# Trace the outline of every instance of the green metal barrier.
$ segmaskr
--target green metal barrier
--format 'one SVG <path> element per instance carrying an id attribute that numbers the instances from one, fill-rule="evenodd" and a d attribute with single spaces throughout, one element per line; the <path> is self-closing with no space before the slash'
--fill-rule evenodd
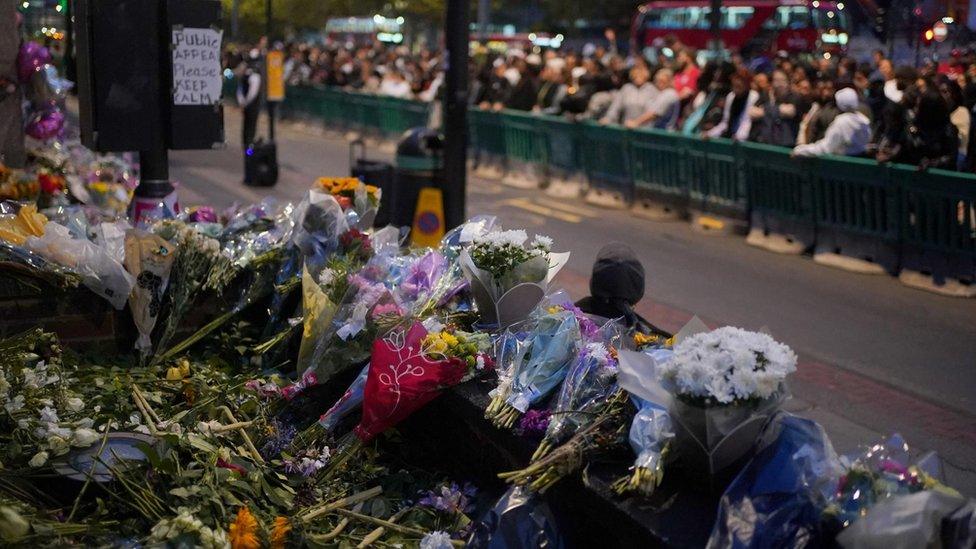
<path id="1" fill-rule="evenodd" d="M 901 192 L 901 217 L 900 229 L 903 268 L 918 272 L 929 274 L 940 284 L 947 278 L 961 280 L 970 284 L 976 283 L 976 176 L 938 170 L 931 170 L 920 174 L 913 166 L 896 166 L 891 168 L 891 180 Z"/>
<path id="2" fill-rule="evenodd" d="M 731 140 L 721 139 L 704 140 L 686 137 L 684 142 L 687 146 L 686 169 L 691 207 L 696 210 L 742 220 L 748 220 L 748 197 L 744 179 L 742 175 L 742 159 L 735 144 Z"/>
<path id="3" fill-rule="evenodd" d="M 880 166 L 874 160 L 840 157 L 792 160 L 789 149 L 752 143 L 734 143 L 727 140 L 703 140 L 655 130 L 631 130 L 516 112 L 497 112 L 469 109 L 470 148 L 475 158 L 525 163 L 544 168 L 548 175 L 567 177 L 583 172 L 596 192 L 613 192 L 627 201 L 656 201 L 736 218 L 748 218 L 754 232 L 777 233 L 803 246 L 877 262 L 893 273 L 901 266 L 938 277 L 974 281 L 976 270 L 976 176 L 935 170 L 922 172 L 911 166 Z M 426 125 L 430 105 L 421 102 L 351 93 L 325 87 L 289 87 L 281 112 L 283 116 L 320 118 L 327 128 L 358 131 L 393 139 L 411 127 Z M 232 103 L 236 82 L 232 78 L 223 82 L 225 100 Z"/>
<path id="4" fill-rule="evenodd" d="M 471 147 L 479 161 L 486 155 L 503 157 L 506 151 L 504 129 L 501 118 L 497 113 L 476 109 L 468 109 L 468 116 Z"/>
<path id="5" fill-rule="evenodd" d="M 814 166 L 812 159 L 799 160 L 791 159 L 789 149 L 753 143 L 740 142 L 736 144 L 736 153 L 742 160 L 742 181 L 748 192 L 751 229 L 760 231 L 765 236 L 778 235 L 798 246 L 801 250 L 814 246 L 816 231 L 812 170 Z"/>
<path id="6" fill-rule="evenodd" d="M 549 116 L 535 116 L 536 124 L 543 136 L 549 166 L 554 176 L 566 178 L 583 169 L 580 158 L 580 147 L 582 136 L 582 130 L 580 125 L 559 117 Z"/>
<path id="7" fill-rule="evenodd" d="M 548 148 L 546 144 L 546 134 L 542 130 L 536 117 L 530 114 L 513 111 L 505 111 L 501 116 L 504 138 L 506 158 L 510 161 L 523 162 L 538 165 L 544 167 L 548 161 Z"/>
<path id="8" fill-rule="evenodd" d="M 617 194 L 628 204 L 633 198 L 633 183 L 631 178 L 630 157 L 628 143 L 632 132 L 621 127 L 603 126 L 590 122 L 582 122 L 582 143 L 581 152 L 582 166 L 589 180 L 590 188 Z"/>
<path id="9" fill-rule="evenodd" d="M 814 186 L 817 235 L 816 253 L 832 253 L 863 260 L 880 265 L 889 273 L 897 274 L 899 266 L 900 215 L 899 190 L 890 180 L 888 167 L 869 159 L 828 156 L 817 158 L 813 171 L 816 182 Z"/>
<path id="10" fill-rule="evenodd" d="M 658 130 L 640 130 L 632 132 L 629 142 L 629 154 L 631 161 L 631 176 L 634 186 L 634 200 L 640 202 L 662 203 L 682 210 L 687 206 L 689 197 L 688 180 L 685 173 L 687 164 L 685 156 L 690 139 L 682 136 L 674 136 Z"/>

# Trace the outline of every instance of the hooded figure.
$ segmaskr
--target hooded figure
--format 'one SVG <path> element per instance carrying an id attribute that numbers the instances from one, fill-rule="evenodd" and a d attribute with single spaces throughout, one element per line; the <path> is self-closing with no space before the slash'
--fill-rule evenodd
<path id="1" fill-rule="evenodd" d="M 610 319 L 621 318 L 628 328 L 636 328 L 646 333 L 651 332 L 665 333 L 653 326 L 634 311 L 633 307 L 643 298 L 645 289 L 645 272 L 643 266 L 629 246 L 618 242 L 613 242 L 606 245 L 599 251 L 593 267 L 590 282 L 590 295 L 578 301 L 576 305 L 585 313 Z"/>
<path id="2" fill-rule="evenodd" d="M 820 156 L 830 154 L 835 155 L 858 156 L 865 152 L 871 136 L 869 119 L 862 113 L 858 111 L 859 101 L 857 92 L 852 88 L 847 87 L 835 92 L 835 102 L 837 107 L 841 112 L 829 125 L 823 138 L 813 143 L 798 146 L 793 149 L 793 156 L 806 157 Z"/>

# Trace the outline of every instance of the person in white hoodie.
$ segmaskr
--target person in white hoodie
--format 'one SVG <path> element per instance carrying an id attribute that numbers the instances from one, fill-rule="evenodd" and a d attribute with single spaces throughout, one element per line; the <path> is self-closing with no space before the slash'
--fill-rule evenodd
<path id="1" fill-rule="evenodd" d="M 827 155 L 857 156 L 864 153 L 871 137 L 870 120 L 862 113 L 858 111 L 859 100 L 857 92 L 852 88 L 847 87 L 837 91 L 835 95 L 835 101 L 838 108 L 841 112 L 830 124 L 823 138 L 813 143 L 796 146 L 790 156 L 797 157 L 813 157 Z"/>

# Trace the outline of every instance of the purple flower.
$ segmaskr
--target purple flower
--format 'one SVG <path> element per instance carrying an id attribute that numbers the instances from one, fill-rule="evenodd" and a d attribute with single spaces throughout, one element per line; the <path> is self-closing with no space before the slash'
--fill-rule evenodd
<path id="1" fill-rule="evenodd" d="M 282 423 L 279 419 L 273 419 L 271 426 L 272 433 L 260 450 L 260 454 L 266 459 L 275 459 L 291 442 L 297 432 L 294 426 Z"/>
<path id="2" fill-rule="evenodd" d="M 462 488 L 455 483 L 448 485 L 443 485 L 438 489 L 422 492 L 422 496 L 416 505 L 449 514 L 453 514 L 470 512 L 473 508 L 473 500 L 477 492 L 476 488 L 469 483 L 465 483 Z"/>
<path id="3" fill-rule="evenodd" d="M 549 410 L 533 410 L 526 411 L 520 420 L 516 432 L 521 436 L 529 438 L 541 438 L 546 431 L 550 420 L 550 414 Z"/>

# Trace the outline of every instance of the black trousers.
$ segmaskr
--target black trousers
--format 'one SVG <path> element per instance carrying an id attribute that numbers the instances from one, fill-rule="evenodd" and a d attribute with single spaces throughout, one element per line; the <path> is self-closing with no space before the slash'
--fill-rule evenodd
<path id="1" fill-rule="evenodd" d="M 260 111 L 261 113 L 260 103 L 255 101 L 243 109 L 242 145 L 246 147 L 254 142 Z"/>

